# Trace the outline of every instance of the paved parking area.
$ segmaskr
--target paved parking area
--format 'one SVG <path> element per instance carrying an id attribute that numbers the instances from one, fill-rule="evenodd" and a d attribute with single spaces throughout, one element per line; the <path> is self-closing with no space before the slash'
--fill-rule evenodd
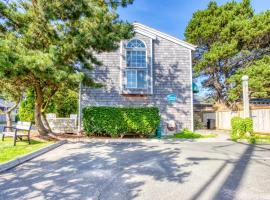
<path id="1" fill-rule="evenodd" d="M 66 144 L 33 160 L 8 171 L 0 175 L 0 200 L 19 199 L 81 199 L 102 199 L 106 200 L 139 199 L 147 200 L 170 199 L 219 199 L 241 199 L 245 200 L 270 199 L 270 145 L 251 145 L 228 142 L 188 142 L 184 143 L 156 142 L 111 143 L 99 142 L 76 142 Z"/>

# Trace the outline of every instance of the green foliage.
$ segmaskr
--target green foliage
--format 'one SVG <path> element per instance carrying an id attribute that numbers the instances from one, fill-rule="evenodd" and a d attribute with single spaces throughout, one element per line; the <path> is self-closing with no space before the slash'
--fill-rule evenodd
<path id="1" fill-rule="evenodd" d="M 0 21 L 1 33 L 1 46 L 3 49 L 0 53 L 0 58 L 1 74 L 4 75 L 24 77 L 26 83 L 31 83 L 36 82 L 42 85 L 44 84 L 52 89 L 57 85 L 65 84 L 72 85 L 77 85 L 82 79 L 88 86 L 96 86 L 93 80 L 85 74 L 85 69 L 92 69 L 92 65 L 102 64 L 94 57 L 94 52 L 112 51 L 117 49 L 120 40 L 128 38 L 132 36 L 132 28 L 131 24 L 120 21 L 115 9 L 119 6 L 125 6 L 133 1 L 97 0 L 74 1 L 50 0 L 29 1 L 27 0 L 17 0 L 10 2 L 5 2 L 0 1 L 0 13 L 2 20 Z M 32 83 L 27 86 L 32 86 Z"/>
<path id="2" fill-rule="evenodd" d="M 25 121 L 34 122 L 34 108 L 35 96 L 33 91 L 28 91 L 26 95 L 26 97 L 21 103 L 19 108 L 18 115 L 20 121 Z"/>
<path id="3" fill-rule="evenodd" d="M 42 112 L 46 109 L 56 92 L 64 88 L 74 89 L 78 87 L 80 82 L 91 87 L 98 87 L 102 85 L 94 81 L 91 76 L 87 76 L 87 70 L 92 70 L 93 66 L 102 65 L 94 55 L 98 53 L 117 50 L 120 40 L 129 38 L 133 36 L 132 25 L 126 22 L 121 21 L 116 11 L 118 6 L 126 6 L 132 2 L 132 0 L 88 0 L 78 1 L 44 0 L 34 1 L 24 0 L 4 1 L 0 0 L 0 5 L 0 79 L 7 80 L 16 78 L 20 80 L 22 85 L 28 89 L 34 90 L 36 95 L 35 102 L 37 116 L 36 123 L 39 133 L 46 135 L 48 131 L 43 125 L 40 117 Z"/>
<path id="4" fill-rule="evenodd" d="M 51 105 L 54 109 L 51 110 L 53 111 L 47 111 L 46 109 L 46 113 L 52 112 L 57 114 L 56 115 L 59 117 L 69 117 L 71 113 L 72 114 L 76 114 L 78 111 L 78 92 L 77 92 L 70 90 L 60 90 L 62 91 L 58 91 L 56 95 L 54 96 L 52 100 Z"/>
<path id="5" fill-rule="evenodd" d="M 6 80 L 0 79 L 0 97 L 6 100 L 14 103 L 13 106 L 12 106 L 3 112 L 6 114 L 6 125 L 8 126 L 12 126 L 12 119 L 11 115 L 12 111 L 16 109 L 21 101 L 24 89 L 24 88 L 19 80 L 15 78 L 16 79 L 12 79 Z"/>
<path id="6" fill-rule="evenodd" d="M 194 128 L 195 130 L 204 128 L 204 126 L 203 122 L 200 121 L 202 120 L 196 119 L 194 121 Z"/>
<path id="7" fill-rule="evenodd" d="M 270 142 L 270 135 L 263 135 L 255 134 L 251 136 L 252 137 L 247 138 L 249 142 L 253 144 L 256 143 L 265 143 L 269 144 Z"/>
<path id="8" fill-rule="evenodd" d="M 244 121 L 245 125 L 245 129 L 246 133 L 251 134 L 249 135 L 254 135 L 253 128 L 253 122 L 252 118 L 245 118 Z"/>
<path id="9" fill-rule="evenodd" d="M 228 78 L 235 74 L 236 70 L 245 68 L 249 63 L 251 61 L 259 59 L 264 55 L 269 53 L 270 14 L 270 10 L 256 15 L 255 16 L 249 0 L 244 0 L 241 2 L 232 1 L 220 6 L 219 7 L 215 1 L 210 2 L 207 9 L 195 12 L 186 29 L 185 36 L 188 41 L 198 46 L 197 50 L 194 55 L 195 69 L 196 75 L 204 78 L 203 85 L 205 87 L 209 90 L 209 94 L 215 97 L 215 99 L 228 104 L 228 90 L 235 86 L 228 82 Z"/>
<path id="10" fill-rule="evenodd" d="M 85 130 L 88 135 L 109 135 L 112 137 L 119 137 L 120 135 L 131 134 L 146 136 L 150 136 L 154 134 L 155 130 L 158 128 L 160 121 L 159 111 L 158 108 L 152 107 L 133 108 L 107 107 L 87 107 L 83 109 L 83 125 Z"/>
<path id="11" fill-rule="evenodd" d="M 238 117 L 235 117 L 231 119 L 231 127 L 232 125 L 231 137 L 233 140 L 237 139 L 240 135 L 244 135 L 245 133 L 245 127 L 243 123 L 241 122 L 243 122 L 242 118 Z"/>
<path id="12" fill-rule="evenodd" d="M 0 140 L 0 164 L 12 160 L 21 156 L 38 150 L 51 144 L 53 144 L 53 142 L 49 141 L 50 142 L 46 141 L 31 140 L 31 144 L 29 146 L 28 141 L 23 141 L 17 142 L 16 146 L 13 146 L 13 138 L 6 137 L 4 141 Z"/>
<path id="13" fill-rule="evenodd" d="M 242 81 L 241 79 L 243 75 L 248 75 L 249 77 L 249 88 L 250 96 L 259 98 L 270 97 L 270 56 L 266 55 L 261 59 L 255 62 L 251 65 L 243 69 L 238 70 L 235 74 L 228 79 L 228 82 L 233 85 L 235 85 L 229 91 L 229 96 L 228 96 L 230 101 L 236 101 L 240 99 L 242 95 Z"/>
<path id="14" fill-rule="evenodd" d="M 73 91 L 68 89 L 64 90 L 61 90 L 57 92 L 50 102 L 46 108 L 45 113 L 54 113 L 59 117 L 69 117 L 71 113 L 72 114 L 76 114 L 78 111 L 78 92 Z M 18 116 L 21 121 L 30 121 L 34 122 L 34 120 L 35 96 L 33 92 L 28 92 L 25 99 L 22 102 L 19 109 L 19 114 Z"/>
<path id="15" fill-rule="evenodd" d="M 191 139 L 206 138 L 213 138 L 217 136 L 216 134 L 211 134 L 203 135 L 199 133 L 193 132 L 185 128 L 179 133 L 174 134 L 171 138 L 171 136 L 165 138 L 183 139 Z"/>
<path id="16" fill-rule="evenodd" d="M 247 136 L 251 138 L 254 134 L 253 129 L 253 122 L 252 118 L 245 118 L 237 117 L 233 117 L 231 120 L 232 131 L 231 132 L 231 138 L 235 141 L 240 138 L 247 137 Z"/>

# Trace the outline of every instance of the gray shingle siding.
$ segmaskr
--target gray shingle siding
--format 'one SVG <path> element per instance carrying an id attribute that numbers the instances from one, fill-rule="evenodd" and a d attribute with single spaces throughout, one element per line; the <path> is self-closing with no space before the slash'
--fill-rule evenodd
<path id="1" fill-rule="evenodd" d="M 127 41 L 123 41 L 122 64 L 122 78 L 120 75 L 121 70 L 120 63 L 120 47 L 116 52 L 104 53 L 97 55 L 98 59 L 103 62 L 103 66 L 99 67 L 88 73 L 98 82 L 104 83 L 104 87 L 99 89 L 91 89 L 86 87 L 82 87 L 81 94 L 81 104 L 82 108 L 88 106 L 155 106 L 159 108 L 162 120 L 161 124 L 163 129 L 163 134 L 167 134 L 172 133 L 166 128 L 166 124 L 171 120 L 175 121 L 178 131 L 184 128 L 192 129 L 192 101 L 191 97 L 192 93 L 191 87 L 190 52 L 191 50 L 157 36 L 157 39 L 152 41 L 153 49 L 152 55 L 153 63 L 152 70 L 153 68 L 153 94 L 151 94 L 151 79 L 148 80 L 148 86 L 147 90 L 137 91 L 143 96 L 138 96 L 124 95 L 131 91 L 125 89 L 125 77 L 124 68 L 126 64 L 125 57 L 125 49 L 124 47 Z M 145 42 L 147 47 L 147 61 L 149 75 L 151 75 L 151 39 L 143 35 L 136 33 L 135 37 Z M 177 100 L 173 104 L 168 103 L 166 97 L 172 93 L 177 94 Z M 123 83 L 121 88 L 120 81 L 120 76 Z"/>

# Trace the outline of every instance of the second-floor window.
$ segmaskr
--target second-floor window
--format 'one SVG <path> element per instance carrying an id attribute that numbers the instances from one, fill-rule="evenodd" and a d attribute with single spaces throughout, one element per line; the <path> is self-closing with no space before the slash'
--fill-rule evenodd
<path id="1" fill-rule="evenodd" d="M 129 41 L 126 47 L 126 87 L 129 88 L 146 89 L 147 87 L 147 78 L 146 80 L 147 74 L 147 70 L 146 51 L 146 47 L 144 43 L 140 40 L 136 39 L 131 39 L 133 40 Z"/>

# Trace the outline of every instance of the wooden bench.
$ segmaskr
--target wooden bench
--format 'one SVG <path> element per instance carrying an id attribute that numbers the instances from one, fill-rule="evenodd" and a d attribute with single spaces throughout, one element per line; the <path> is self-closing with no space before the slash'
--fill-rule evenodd
<path id="1" fill-rule="evenodd" d="M 32 124 L 31 122 L 24 122 L 18 121 L 15 127 L 14 126 L 10 127 L 8 126 L 4 126 L 2 134 L 2 141 L 4 141 L 4 139 L 6 136 L 13 137 L 14 139 L 14 146 L 16 146 L 16 142 L 18 138 L 22 141 L 23 136 L 24 137 L 27 137 L 29 145 L 30 143 L 30 132 Z"/>

